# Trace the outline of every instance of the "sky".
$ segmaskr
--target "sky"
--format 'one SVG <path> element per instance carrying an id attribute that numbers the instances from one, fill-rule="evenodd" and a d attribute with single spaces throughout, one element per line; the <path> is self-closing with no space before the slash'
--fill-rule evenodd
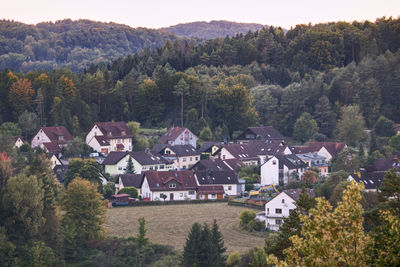
<path id="1" fill-rule="evenodd" d="M 114 22 L 136 27 L 159 28 L 182 23 L 197 21 L 226 20 L 230 21 L 256 23 L 267 25 L 280 26 L 287 29 L 298 24 L 302 24 L 339 21 L 351 22 L 355 20 L 360 21 L 368 20 L 372 21 L 383 16 L 396 18 L 400 16 L 400 0 L 337 0 L 333 1 L 315 0 L 196 0 L 76 0 L 0 0 L 0 19 L 7 19 L 32 24 L 45 21 L 55 21 L 69 18 L 74 20 L 81 19 L 87 19 L 105 22 Z"/>

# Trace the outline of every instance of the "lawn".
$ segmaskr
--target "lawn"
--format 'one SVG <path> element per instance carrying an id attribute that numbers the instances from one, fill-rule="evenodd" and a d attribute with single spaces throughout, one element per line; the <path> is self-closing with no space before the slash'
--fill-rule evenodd
<path id="1" fill-rule="evenodd" d="M 203 204 L 173 205 L 114 208 L 109 209 L 106 225 L 109 236 L 127 237 L 137 235 L 138 221 L 139 217 L 144 216 L 146 220 L 147 237 L 153 242 L 167 245 L 171 245 L 178 250 L 182 250 L 188 233 L 192 224 L 195 222 L 211 224 L 215 218 L 216 219 L 224 238 L 228 253 L 235 251 L 241 252 L 255 247 L 264 245 L 265 235 L 249 233 L 239 228 L 239 213 L 245 208 L 234 206 L 228 206 L 227 203 L 207 203 Z"/>

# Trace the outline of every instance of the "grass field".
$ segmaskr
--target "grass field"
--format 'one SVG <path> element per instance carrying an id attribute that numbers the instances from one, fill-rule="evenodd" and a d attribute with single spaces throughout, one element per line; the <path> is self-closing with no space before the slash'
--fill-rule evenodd
<path id="1" fill-rule="evenodd" d="M 138 221 L 139 217 L 144 216 L 146 220 L 147 237 L 153 242 L 167 245 L 171 245 L 178 250 L 182 250 L 191 226 L 195 222 L 211 224 L 215 218 L 216 219 L 224 238 L 228 253 L 235 251 L 241 252 L 257 246 L 264 246 L 265 235 L 249 233 L 239 228 L 239 213 L 245 208 L 233 206 L 228 206 L 227 203 L 206 203 L 204 204 L 173 205 L 115 208 L 109 209 L 106 225 L 109 236 L 127 237 L 137 235 Z"/>

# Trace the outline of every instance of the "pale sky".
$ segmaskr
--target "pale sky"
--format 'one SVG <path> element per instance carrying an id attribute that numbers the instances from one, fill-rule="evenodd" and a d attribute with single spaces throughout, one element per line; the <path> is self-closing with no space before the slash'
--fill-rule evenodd
<path id="1" fill-rule="evenodd" d="M 360 21 L 368 20 L 372 21 L 383 16 L 397 18 L 400 14 L 400 0 L 337 0 L 333 1 L 317 0 L 230 0 L 127 0 L 0 0 L 0 19 L 10 19 L 31 24 L 46 21 L 53 21 L 69 18 L 74 20 L 79 19 L 87 19 L 105 22 L 114 22 L 128 25 L 132 27 L 139 27 L 158 28 L 183 23 L 197 21 L 226 20 L 240 22 L 251 22 L 283 27 L 288 29 L 292 26 L 299 24 L 339 21 L 346 21 L 351 22 L 355 20 Z"/>

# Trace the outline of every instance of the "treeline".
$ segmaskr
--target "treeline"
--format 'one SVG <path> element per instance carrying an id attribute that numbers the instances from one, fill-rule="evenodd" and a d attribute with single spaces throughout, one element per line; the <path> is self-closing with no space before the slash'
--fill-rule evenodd
<path id="1" fill-rule="evenodd" d="M 53 23 L 51 22 L 44 22 L 36 25 L 32 25 L 6 20 L 0 20 L 0 69 L 7 67 L 17 71 L 21 70 L 25 72 L 36 69 L 45 69 L 50 70 L 54 68 L 66 67 L 74 71 L 80 71 L 93 63 L 106 61 L 109 62 L 123 56 L 135 53 L 146 48 L 151 49 L 164 45 L 167 39 L 173 40 L 177 38 L 168 32 L 143 28 L 132 28 L 128 26 L 114 23 L 104 23 L 87 20 L 80 20 L 74 21 L 67 19 Z"/>
<path id="2" fill-rule="evenodd" d="M 229 38 L 211 40 L 196 46 L 187 42 L 169 41 L 161 48 L 149 49 L 117 60 L 110 64 L 93 65 L 83 73 L 75 73 L 67 69 L 54 69 L 50 71 L 32 71 L 24 74 L 5 69 L 0 73 L 0 121 L 16 121 L 25 110 L 36 113 L 42 124 L 53 125 L 65 125 L 74 135 L 84 132 L 96 121 L 137 121 L 146 127 L 180 125 L 182 121 L 197 134 L 204 129 L 210 129 L 216 139 L 231 139 L 235 132 L 248 126 L 260 124 L 276 126 L 285 136 L 299 136 L 298 141 L 306 141 L 301 133 L 294 134 L 296 120 L 304 121 L 315 120 L 313 128 L 317 137 L 324 140 L 335 137 L 337 124 L 344 112 L 343 106 L 357 106 L 361 116 L 368 128 L 373 128 L 380 115 L 396 122 L 400 121 L 400 108 L 397 102 L 400 95 L 399 20 L 382 18 L 373 23 L 368 22 L 348 24 L 343 22 L 313 25 L 300 25 L 284 34 L 281 29 L 271 28 Z"/>

